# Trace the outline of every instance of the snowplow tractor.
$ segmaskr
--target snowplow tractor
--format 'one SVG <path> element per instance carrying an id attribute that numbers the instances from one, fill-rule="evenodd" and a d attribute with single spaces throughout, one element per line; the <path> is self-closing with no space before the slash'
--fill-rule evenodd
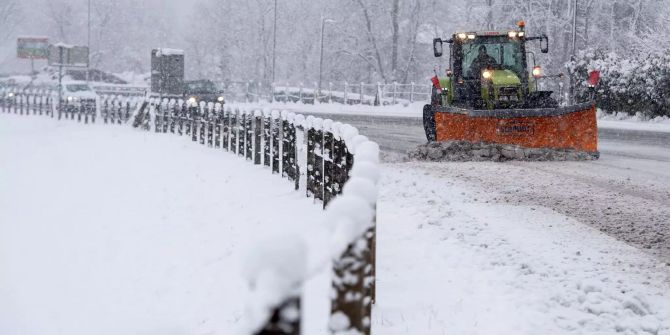
<path id="1" fill-rule="evenodd" d="M 520 21 L 518 29 L 502 32 L 477 32 L 457 33 L 447 40 L 436 38 L 433 42 L 435 57 L 443 57 L 444 45 L 448 43 L 449 68 L 443 77 L 434 76 L 431 103 L 423 108 L 423 122 L 428 143 L 459 142 L 485 144 L 499 149 L 517 152 L 508 159 L 529 159 L 533 155 L 545 158 L 555 156 L 559 159 L 598 159 L 596 111 L 593 101 L 570 106 L 561 106 L 552 96 L 553 92 L 538 90 L 538 79 L 552 77 L 543 75 L 540 66 L 529 65 L 528 55 L 533 53 L 527 50 L 527 44 L 538 42 L 542 53 L 549 53 L 549 42 L 546 36 L 526 36 L 524 29 L 525 24 Z M 546 151 L 561 152 L 565 154 L 555 155 Z M 501 153 L 492 150 L 492 156 Z"/>

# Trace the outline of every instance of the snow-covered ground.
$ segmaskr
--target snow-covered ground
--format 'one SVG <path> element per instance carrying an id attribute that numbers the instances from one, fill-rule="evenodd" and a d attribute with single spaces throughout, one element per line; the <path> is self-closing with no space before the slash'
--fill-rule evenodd
<path id="1" fill-rule="evenodd" d="M 244 304 L 248 291 L 240 273 L 247 242 L 272 231 L 298 231 L 309 238 L 311 250 L 326 249 L 319 223 L 324 213 L 282 179 L 237 157 L 198 145 L 178 136 L 143 132 L 120 126 L 83 125 L 36 116 L 0 115 L 0 334 L 236 334 L 245 321 Z M 495 189 L 483 183 L 468 182 L 453 173 L 466 163 L 441 164 L 409 162 L 384 164 L 378 208 L 377 303 L 373 312 L 373 334 L 670 334 L 670 265 L 548 207 L 499 201 L 516 189 Z M 304 302 L 306 334 L 324 334 L 328 310 L 329 274 L 323 270 L 308 283 Z"/>
<path id="2" fill-rule="evenodd" d="M 239 157 L 195 144 L 185 137 L 139 131 L 126 126 L 86 125 L 43 117 L 0 114 L 0 335 L 101 334 L 234 334 L 245 325 L 246 282 L 240 273 L 250 245 L 256 240 L 273 232 L 299 232 L 316 245 L 321 245 L 319 223 L 323 216 L 321 207 L 294 190 L 292 183 Z M 328 270 L 307 286 L 310 298 L 303 303 L 313 317 L 308 317 L 307 329 L 323 329 L 328 322 Z"/>

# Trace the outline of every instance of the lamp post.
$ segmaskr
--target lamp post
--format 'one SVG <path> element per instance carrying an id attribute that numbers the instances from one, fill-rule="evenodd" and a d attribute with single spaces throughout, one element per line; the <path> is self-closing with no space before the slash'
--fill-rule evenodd
<path id="1" fill-rule="evenodd" d="M 273 52 L 272 73 L 272 83 L 271 88 L 274 84 L 275 80 L 275 76 L 276 70 L 275 72 L 276 58 L 276 46 L 277 18 L 277 0 L 275 0 L 274 3 L 274 15 L 273 36 Z M 274 94 L 274 92 L 271 93 Z"/>
<path id="2" fill-rule="evenodd" d="M 337 21 L 330 19 L 328 19 L 324 17 L 322 17 L 321 22 L 321 39 L 320 52 L 319 73 L 319 78 L 317 91 L 321 93 L 322 79 L 323 60 L 324 44 L 324 38 L 325 24 L 328 23 L 334 23 Z"/>
<path id="3" fill-rule="evenodd" d="M 87 26 L 87 55 L 86 76 L 86 82 L 88 85 L 90 78 L 90 41 L 91 19 L 91 0 L 88 0 L 88 5 Z"/>

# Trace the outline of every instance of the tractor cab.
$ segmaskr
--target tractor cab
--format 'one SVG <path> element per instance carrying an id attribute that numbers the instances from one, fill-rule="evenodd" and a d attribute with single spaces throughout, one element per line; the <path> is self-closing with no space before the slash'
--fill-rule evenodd
<path id="1" fill-rule="evenodd" d="M 498 109 L 521 108 L 556 107 L 558 102 L 550 98 L 552 92 L 540 92 L 536 90 L 536 81 L 541 75 L 541 67 L 528 65 L 528 54 L 532 55 L 534 64 L 534 53 L 526 51 L 526 42 L 540 40 L 541 52 L 548 53 L 548 40 L 547 36 L 527 37 L 524 28 L 525 24 L 520 21 L 518 29 L 502 32 L 462 32 L 454 34 L 451 39 L 445 40 L 438 38 L 434 39 L 434 52 L 436 57 L 441 57 L 443 53 L 443 43 L 449 44 L 449 69 L 446 77 L 439 78 L 433 94 L 432 104 L 439 106 L 454 106 L 472 109 Z"/>

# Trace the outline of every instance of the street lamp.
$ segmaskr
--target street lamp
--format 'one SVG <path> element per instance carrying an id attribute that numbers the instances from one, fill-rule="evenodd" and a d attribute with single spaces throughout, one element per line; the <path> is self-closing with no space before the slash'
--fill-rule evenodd
<path id="1" fill-rule="evenodd" d="M 91 0 L 88 0 L 88 4 L 87 23 L 87 55 L 86 76 L 86 82 L 88 85 L 90 78 L 90 41 L 91 19 Z"/>
<path id="2" fill-rule="evenodd" d="M 321 37 L 320 56 L 319 71 L 318 92 L 321 93 L 322 79 L 323 60 L 324 44 L 324 38 L 325 24 L 328 23 L 336 23 L 336 21 L 331 19 L 328 19 L 324 17 L 322 17 L 321 22 Z"/>
<path id="3" fill-rule="evenodd" d="M 274 3 L 274 14 L 273 35 L 273 52 L 272 73 L 272 83 L 271 88 L 274 84 L 276 71 L 275 72 L 276 60 L 276 52 L 277 20 L 277 0 L 275 0 Z M 270 100 L 274 101 L 273 99 Z M 274 92 L 271 93 L 274 94 Z"/>

